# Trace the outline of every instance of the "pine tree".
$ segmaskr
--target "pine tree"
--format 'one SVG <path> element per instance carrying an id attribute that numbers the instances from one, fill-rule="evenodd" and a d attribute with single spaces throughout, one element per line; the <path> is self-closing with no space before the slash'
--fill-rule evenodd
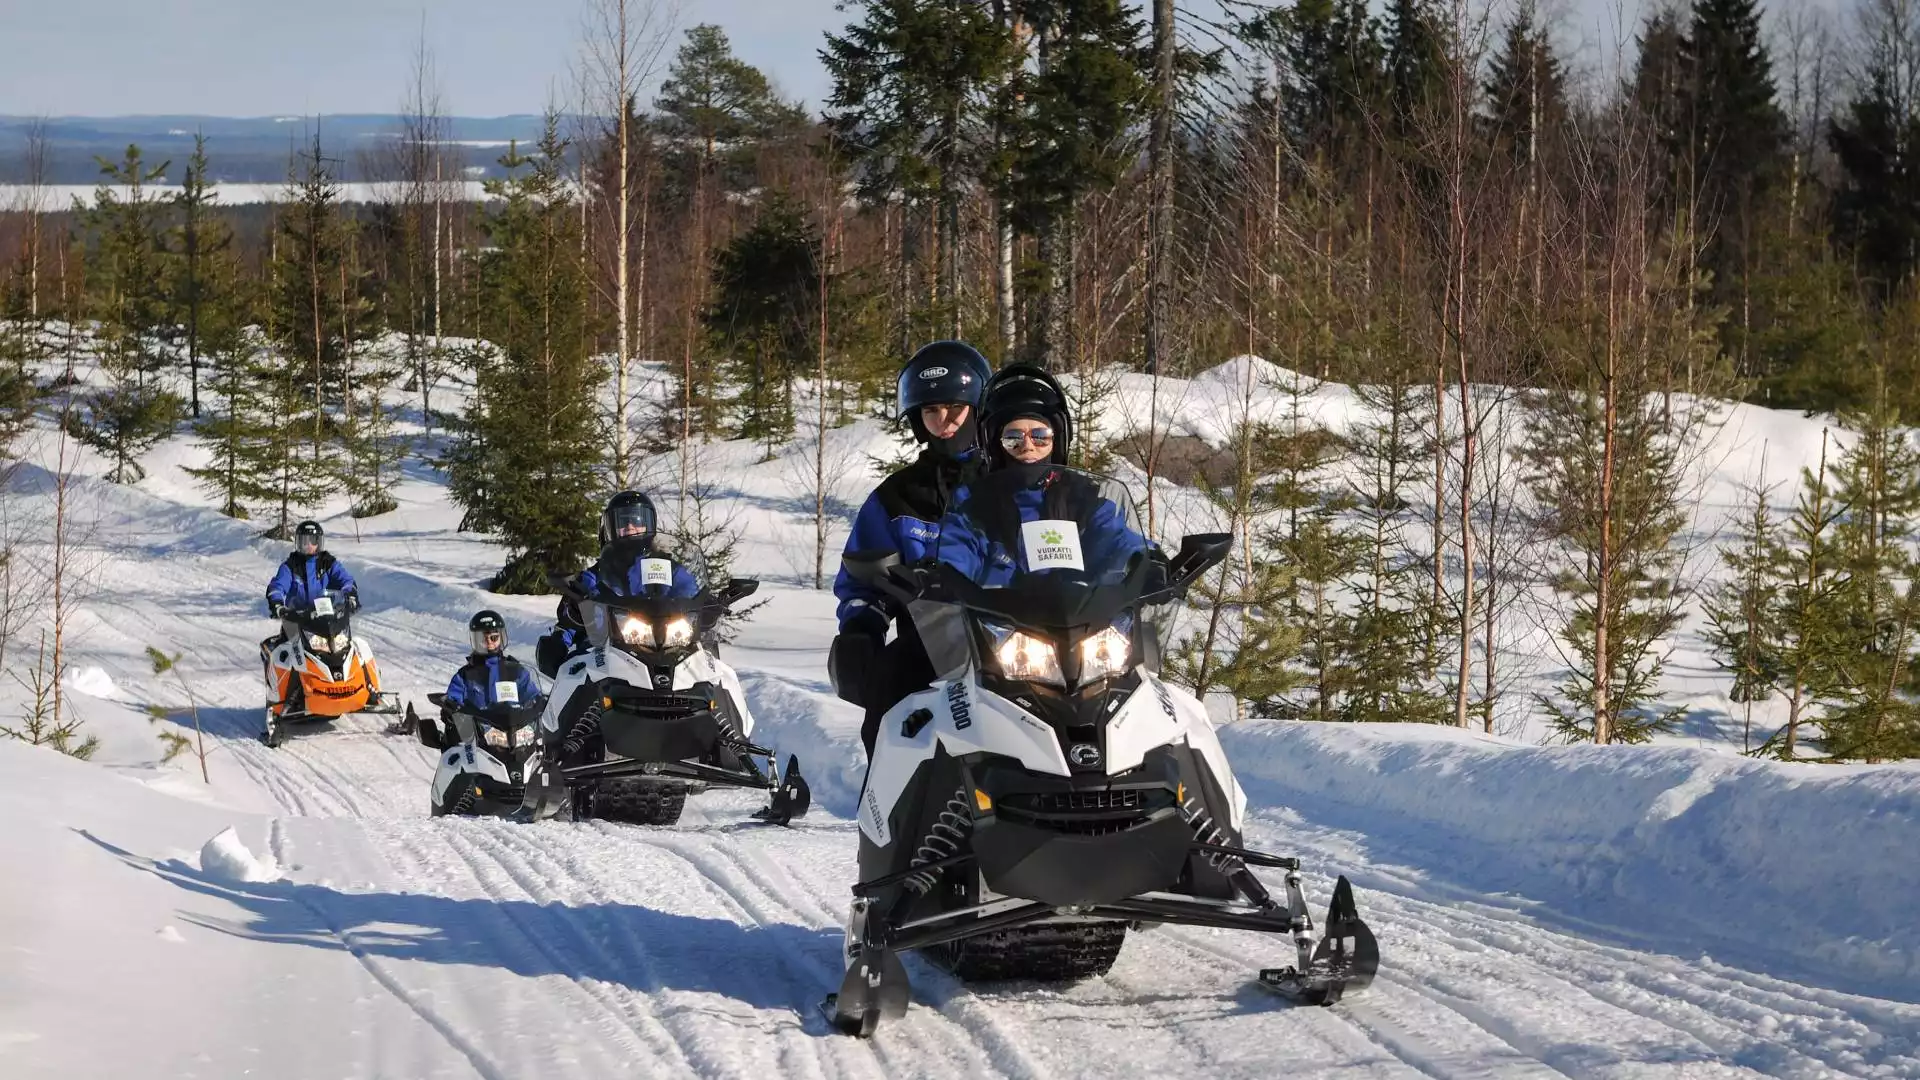
<path id="1" fill-rule="evenodd" d="M 130 145 L 119 164 L 100 159 L 103 179 L 85 216 L 93 239 L 89 304 L 95 318 L 98 365 L 104 385 L 83 394 L 65 418 L 67 429 L 76 439 L 111 459 L 109 478 L 116 483 L 134 482 L 146 474 L 138 459 L 173 432 L 183 415 L 185 404 L 160 381 L 168 358 L 162 336 L 167 324 L 161 241 L 162 201 L 151 194 L 150 185 L 163 180 L 167 163 L 148 168 L 137 146 Z"/>
<path id="2" fill-rule="evenodd" d="M 177 347 L 183 346 L 187 356 L 191 415 L 197 420 L 201 415 L 200 384 L 202 347 L 205 336 L 202 321 L 211 300 L 217 305 L 220 298 L 209 296 L 212 290 L 235 280 L 220 277 L 221 260 L 231 260 L 232 230 L 211 211 L 216 199 L 209 178 L 205 136 L 197 133 L 180 192 L 172 199 L 178 218 L 167 253 L 173 257 L 167 284 L 170 333 Z"/>
<path id="3" fill-rule="evenodd" d="M 252 507 L 270 505 L 279 493 L 272 481 L 277 430 L 280 426 L 268 405 L 270 382 L 281 367 L 262 361 L 262 345 L 242 331 L 229 339 L 211 336 L 206 342 L 208 408 L 194 428 L 200 447 L 207 453 L 208 465 L 184 468 L 208 494 L 217 498 L 219 511 L 230 518 L 251 519 Z"/>
<path id="4" fill-rule="evenodd" d="M 1354 385 L 1353 391 L 1366 410 L 1349 435 L 1350 457 L 1357 465 L 1348 484 L 1357 524 L 1358 551 L 1348 580 L 1355 595 L 1348 648 L 1353 659 L 1354 679 L 1342 719 L 1365 722 L 1393 721 L 1448 722 L 1451 705 L 1439 687 L 1431 642 L 1440 637 L 1426 625 L 1437 615 L 1427 604 L 1431 573 L 1426 559 L 1411 548 L 1411 532 L 1420 526 L 1411 497 L 1429 487 L 1432 456 L 1426 447 L 1433 417 L 1430 388 L 1402 373 L 1382 369 L 1383 383 Z"/>
<path id="5" fill-rule="evenodd" d="M 1861 82 L 1842 114 L 1829 122 L 1828 141 L 1842 171 L 1832 204 L 1835 234 L 1853 250 L 1862 270 L 1883 300 L 1891 297 L 1901 283 L 1920 275 L 1920 29 L 1882 24 L 1883 17 L 1867 17 L 1868 54 Z"/>
<path id="6" fill-rule="evenodd" d="M 1367 130 L 1380 99 L 1384 51 L 1364 0 L 1302 0 L 1289 11 L 1274 8 L 1263 18 L 1239 26 L 1237 35 L 1282 60 L 1283 98 L 1289 136 L 1305 157 L 1319 157 L 1330 163 L 1349 161 L 1365 141 L 1357 138 Z"/>
<path id="7" fill-rule="evenodd" d="M 1916 650 L 1920 648 L 1920 595 L 1914 588 L 1920 569 L 1911 547 L 1920 516 L 1920 454 L 1897 409 L 1890 404 L 1883 373 L 1870 406 L 1845 418 L 1858 435 L 1840 462 L 1837 498 L 1847 509 L 1835 532 L 1848 585 L 1841 594 L 1846 649 L 1841 664 L 1841 702 L 1821 720 L 1825 753 L 1832 759 L 1878 761 L 1920 752 L 1920 707 L 1912 696 Z"/>
<path id="8" fill-rule="evenodd" d="M 1020 102 L 1013 125 L 1011 202 L 1015 226 L 1036 236 L 1036 256 L 1026 269 L 1032 324 L 1027 339 L 1031 359 L 1043 364 L 1059 364 L 1070 356 L 1070 287 L 1074 276 L 1076 207 L 1086 192 L 1110 188 L 1136 157 L 1131 133 L 1144 119 L 1148 96 L 1142 23 L 1120 0 L 1027 0 L 1016 8 L 1033 30 L 1038 59 L 1032 72 L 1021 71 L 1012 81 L 1011 92 Z"/>
<path id="9" fill-rule="evenodd" d="M 1785 118 L 1778 105 L 1771 60 L 1761 26 L 1758 0 L 1694 0 L 1686 41 L 1688 75 L 1684 104 L 1689 140 L 1687 158 L 1697 210 L 1717 224 L 1703 255 L 1706 265 L 1714 271 L 1716 294 L 1723 299 L 1741 295 L 1753 273 L 1752 249 L 1769 189 L 1785 175 L 1788 132 Z"/>
<path id="10" fill-rule="evenodd" d="M 559 136 L 559 116 L 549 113 L 535 156 L 522 156 L 515 145 L 500 162 L 510 177 L 488 183 L 489 193 L 502 202 L 483 223 L 494 250 L 484 262 L 483 281 L 488 336 L 501 347 L 498 360 L 480 367 L 471 408 L 456 429 L 460 440 L 448 462 L 453 498 L 509 549 L 509 560 L 492 584 L 496 592 L 545 593 L 547 574 L 576 571 L 595 551 L 595 508 L 606 451 L 597 412 L 597 392 L 606 372 L 593 357 L 589 278 L 582 254 L 579 211 L 562 171 L 568 143 Z"/>
<path id="11" fill-rule="evenodd" d="M 1770 572 L 1780 583 L 1773 621 L 1775 655 L 1781 689 L 1787 700 L 1788 718 L 1782 728 L 1765 740 L 1755 752 L 1791 761 L 1798 756 L 1801 727 L 1839 692 L 1845 645 L 1841 614 L 1842 598 L 1848 588 L 1836 531 L 1846 509 L 1835 493 L 1828 466 L 1827 439 L 1825 431 L 1817 470 L 1803 469 L 1794 511 L 1785 524 L 1785 534 Z"/>
<path id="12" fill-rule="evenodd" d="M 827 122 L 856 166 L 859 190 L 867 200 L 885 205 L 897 196 L 905 201 L 898 252 L 900 277 L 904 281 L 920 266 L 929 212 L 940 259 L 930 305 L 916 303 L 913 289 L 904 289 L 900 344 L 929 337 L 927 331 L 938 325 L 941 336 L 957 336 L 962 207 L 967 186 L 989 173 L 993 118 L 1010 103 L 1001 100 L 1017 54 L 988 5 L 972 0 L 851 0 L 864 14 L 841 35 L 829 34 L 821 57 L 834 83 L 827 104 Z"/>
<path id="13" fill-rule="evenodd" d="M 1430 0 L 1388 0 L 1384 41 L 1386 53 L 1386 78 L 1391 106 L 1390 121 L 1397 136 L 1408 137 L 1424 122 L 1425 112 L 1433 103 L 1443 84 L 1446 61 L 1444 47 Z"/>
<path id="14" fill-rule="evenodd" d="M 725 190 L 743 190 L 752 186 L 756 152 L 764 141 L 805 128 L 805 111 L 781 99 L 763 72 L 736 57 L 724 29 L 711 23 L 690 27 L 655 101 L 660 131 L 668 139 L 668 159 L 683 187 L 691 188 L 710 169 L 717 167 Z"/>
<path id="15" fill-rule="evenodd" d="M 812 367 L 819 303 L 821 242 L 801 208 L 782 192 L 775 192 L 764 204 L 752 227 L 735 238 L 716 258 L 711 305 L 705 317 L 717 349 L 724 352 L 741 388 L 739 438 L 762 442 L 770 460 L 777 445 L 791 438 L 794 428 L 793 397 L 795 375 Z"/>
<path id="16" fill-rule="evenodd" d="M 1534 493 L 1548 517 L 1547 525 L 1567 552 L 1569 565 L 1551 577 L 1553 587 L 1572 602 L 1561 636 L 1572 652 L 1565 680 L 1551 695 L 1536 695 L 1560 735 L 1568 740 L 1637 743 L 1670 726 L 1677 717 L 1658 706 L 1666 638 L 1681 620 L 1684 595 L 1676 579 L 1682 554 L 1675 543 L 1687 520 L 1679 503 L 1680 465 L 1674 427 L 1658 395 L 1619 388 L 1610 396 L 1583 388 L 1537 394 L 1522 455 Z"/>
<path id="17" fill-rule="evenodd" d="M 1499 51 L 1493 56 L 1485 88 L 1488 135 L 1514 163 L 1524 165 L 1540 160 L 1549 149 L 1543 143 L 1553 140 L 1564 130 L 1568 116 L 1565 68 L 1554 49 L 1546 28 L 1539 24 L 1537 10 L 1530 5 L 1522 5 L 1508 22 Z"/>
<path id="18" fill-rule="evenodd" d="M 317 481 L 338 472 L 330 442 L 337 419 L 328 407 L 344 411 L 349 387 L 349 358 L 354 342 L 350 336 L 361 304 L 358 275 L 348 266 L 349 226 L 340 207 L 340 192 L 316 132 L 309 149 L 297 155 L 290 172 L 287 205 L 278 209 L 278 234 L 275 241 L 279 259 L 269 297 L 275 341 L 293 384 L 306 401 L 282 401 L 283 422 L 298 425 L 305 437 L 308 465 Z"/>
<path id="19" fill-rule="evenodd" d="M 1772 699 L 1782 678 L 1778 617 L 1781 608 L 1783 583 L 1778 572 L 1783 554 L 1779 528 L 1770 508 L 1771 486 L 1753 485 L 1737 546 L 1721 548 L 1720 561 L 1728 576 L 1705 600 L 1704 609 L 1709 625 L 1705 635 L 1723 671 L 1733 674 L 1728 700 L 1744 707 L 1743 751 L 1751 751 L 1752 705 Z"/>

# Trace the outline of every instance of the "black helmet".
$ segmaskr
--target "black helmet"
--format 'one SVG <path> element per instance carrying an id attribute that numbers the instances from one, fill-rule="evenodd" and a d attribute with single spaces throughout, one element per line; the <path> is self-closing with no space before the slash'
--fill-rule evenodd
<path id="1" fill-rule="evenodd" d="M 919 349 L 902 368 L 897 387 L 897 418 L 907 420 L 917 440 L 924 443 L 934 441 L 920 420 L 920 410 L 928 406 L 946 404 L 966 404 L 978 410 L 986 384 L 993 372 L 989 361 L 973 347 L 962 342 L 949 340 L 930 343 Z"/>
<path id="2" fill-rule="evenodd" d="M 657 515 L 654 505 L 648 496 L 638 491 L 626 490 L 617 493 L 608 501 L 601 515 L 599 535 L 600 544 L 604 547 L 624 538 L 638 541 L 641 550 L 650 550 L 657 530 Z"/>
<path id="3" fill-rule="evenodd" d="M 481 610 L 470 619 L 469 628 L 473 653 L 481 655 L 503 655 L 507 646 L 507 630 L 505 622 L 500 614 L 492 610 Z"/>
<path id="4" fill-rule="evenodd" d="M 324 531 L 321 525 L 316 521 L 310 519 L 301 521 L 294 530 L 294 542 L 296 551 L 305 554 L 314 554 L 324 549 Z M 303 550 L 310 542 L 312 546 L 312 551 Z"/>
<path id="5" fill-rule="evenodd" d="M 1024 415 L 1045 420 L 1055 433 L 1051 459 L 1058 464 L 1067 463 L 1072 435 L 1070 404 L 1060 384 L 1045 370 L 1034 365 L 1020 364 L 1007 367 L 994 375 L 988 383 L 980 411 L 980 440 L 998 462 L 1010 460 L 998 438 L 1006 424 Z"/>

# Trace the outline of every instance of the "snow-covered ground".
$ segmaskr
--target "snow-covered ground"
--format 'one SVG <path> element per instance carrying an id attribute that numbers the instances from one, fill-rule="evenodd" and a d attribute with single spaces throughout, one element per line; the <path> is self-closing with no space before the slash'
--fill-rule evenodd
<path id="1" fill-rule="evenodd" d="M 869 1043 L 829 1034 L 814 1005 L 834 986 L 856 837 L 848 816 L 859 784 L 858 713 L 831 698 L 823 670 L 833 602 L 811 588 L 810 447 L 760 464 L 756 447 L 715 446 L 699 463 L 746 535 L 735 571 L 765 576 L 767 599 L 728 647 L 770 744 L 801 757 L 820 802 L 790 831 L 745 825 L 751 795 L 707 793 L 674 829 L 428 818 L 429 752 L 357 718 L 273 752 L 258 744 L 260 592 L 284 549 L 217 515 L 178 467 L 197 452 L 179 440 L 151 456 L 147 481 L 116 488 L 85 458 L 72 488 L 88 591 L 72 629 L 68 703 L 104 741 L 95 764 L 0 740 L 0 1077 L 92 1077 L 1025 1077 L 1920 1077 L 1920 768 L 1765 764 L 1698 747 L 1554 748 L 1446 730 L 1245 722 L 1225 735 L 1254 803 L 1249 842 L 1304 857 L 1317 904 L 1338 872 L 1351 875 L 1386 961 L 1370 991 L 1331 1010 L 1291 1008 L 1250 985 L 1258 968 L 1288 961 L 1286 943 L 1241 933 L 1161 928 L 1133 934 L 1110 976 L 1069 987 L 965 987 L 914 960 L 915 1008 Z M 401 486 L 399 511 L 356 523 L 331 507 L 330 544 L 358 576 L 368 605 L 355 627 L 374 645 L 389 685 L 414 701 L 442 686 L 465 647 L 465 619 L 482 605 L 503 610 L 523 656 L 551 611 L 550 599 L 490 596 L 477 586 L 502 560 L 497 546 L 461 532 L 436 476 L 419 469 Z M 160 744 L 145 706 L 188 703 L 177 683 L 150 674 L 146 645 L 179 652 L 212 746 L 206 785 L 189 757 L 158 765 Z M 880 430 L 858 424 L 829 435 L 835 499 L 859 498 L 866 457 L 888 450 Z M 1751 430 L 1769 430 L 1769 471 L 1790 469 L 1817 424 L 1754 409 Z M 29 466 L 0 503 L 30 539 L 51 478 Z M 0 705 L 10 722 L 22 695 L 8 678 Z M 1196 404 L 1179 421 L 1198 430 L 1212 410 Z"/>

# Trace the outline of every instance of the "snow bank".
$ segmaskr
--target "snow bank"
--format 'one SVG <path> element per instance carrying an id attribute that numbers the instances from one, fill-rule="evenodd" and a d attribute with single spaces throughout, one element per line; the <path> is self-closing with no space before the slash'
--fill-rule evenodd
<path id="1" fill-rule="evenodd" d="M 1257 720 L 1223 729 L 1223 740 L 1256 802 L 1311 805 L 1316 819 L 1416 848 L 1448 876 L 1489 892 L 1518 892 L 1551 905 L 1559 914 L 1619 927 L 1657 924 L 1659 935 L 1783 953 L 1818 970 L 1845 970 L 1855 977 L 1920 985 L 1920 923 L 1913 904 L 1920 893 L 1920 861 L 1911 854 L 1920 830 L 1920 766 L 1822 766 L 1763 762 L 1693 748 L 1527 747 L 1449 729 L 1398 727 L 1390 729 Z"/>

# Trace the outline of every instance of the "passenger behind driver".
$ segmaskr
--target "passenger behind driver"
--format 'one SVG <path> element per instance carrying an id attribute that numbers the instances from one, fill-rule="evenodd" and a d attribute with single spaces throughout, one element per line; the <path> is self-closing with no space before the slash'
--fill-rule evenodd
<path id="1" fill-rule="evenodd" d="M 956 495 L 954 506 L 942 523 L 936 557 L 982 587 L 1009 586 L 1018 574 L 1056 569 L 1031 566 L 1022 526 L 1037 521 L 1070 521 L 1078 531 L 1078 560 L 1083 568 L 1126 567 L 1137 553 L 1157 557 L 1157 550 L 1133 524 L 1131 502 L 1125 492 L 1091 474 L 1066 467 L 1072 428 L 1068 402 L 1059 384 L 1039 368 L 1019 364 L 1002 370 L 988 384 L 981 417 L 982 441 L 988 448 L 991 472 Z"/>

